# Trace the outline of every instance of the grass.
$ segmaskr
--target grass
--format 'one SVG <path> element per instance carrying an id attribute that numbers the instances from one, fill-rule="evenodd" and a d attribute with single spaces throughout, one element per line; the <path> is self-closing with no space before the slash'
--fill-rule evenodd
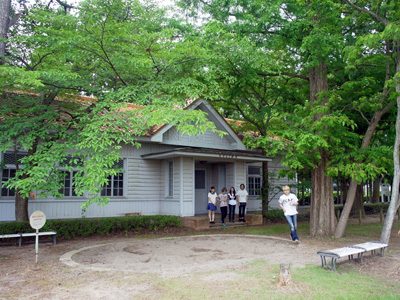
<path id="1" fill-rule="evenodd" d="M 210 273 L 201 273 L 193 274 L 189 277 L 160 280 L 155 286 L 160 293 L 162 299 L 290 299 L 360 299 L 364 300 L 373 299 L 400 299 L 400 283 L 393 280 L 385 280 L 375 275 L 363 274 L 356 270 L 353 264 L 347 264 L 340 267 L 338 272 L 327 271 L 316 265 L 308 265 L 304 267 L 293 267 L 291 271 L 292 275 L 292 283 L 287 287 L 278 287 L 279 265 L 271 264 L 263 260 L 255 260 L 239 270 L 225 270 L 219 273 L 217 278 Z M 263 235 L 288 236 L 289 232 L 287 223 L 271 224 L 263 226 L 255 226 L 230 228 L 220 231 L 225 233 Z M 346 237 L 338 240 L 348 242 L 358 239 L 378 239 L 383 225 L 376 223 L 370 224 L 349 224 L 346 233 Z M 309 225 L 305 222 L 300 222 L 298 228 L 299 235 L 309 238 Z M 327 240 L 332 242 L 336 241 L 328 237 Z"/>
<path id="2" fill-rule="evenodd" d="M 270 235 L 285 236 L 289 237 L 289 229 L 287 223 L 279 223 L 277 224 L 270 224 L 259 226 L 240 227 L 232 228 L 228 228 L 223 231 L 226 233 L 238 233 L 260 235 Z M 365 237 L 371 239 L 379 239 L 380 233 L 381 233 L 382 225 L 378 223 L 371 223 L 367 224 L 348 224 L 344 240 L 350 239 L 354 237 Z M 298 232 L 300 237 L 305 236 L 309 237 L 309 226 L 308 222 L 300 222 L 298 225 Z"/>
<path id="3" fill-rule="evenodd" d="M 292 283 L 286 287 L 277 287 L 279 269 L 277 265 L 271 265 L 262 260 L 256 260 L 244 266 L 241 271 L 220 273 L 218 278 L 214 278 L 206 273 L 198 274 L 189 278 L 177 278 L 160 281 L 156 284 L 156 289 L 160 291 L 161 299 L 287 299 L 399 299 L 400 285 L 391 283 L 376 279 L 350 271 L 338 273 L 327 271 L 315 266 L 307 266 L 303 268 L 293 268 L 292 273 Z"/>

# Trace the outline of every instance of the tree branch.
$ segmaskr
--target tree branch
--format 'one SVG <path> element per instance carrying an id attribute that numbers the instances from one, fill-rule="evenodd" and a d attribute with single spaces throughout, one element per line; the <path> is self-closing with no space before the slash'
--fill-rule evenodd
<path id="1" fill-rule="evenodd" d="M 304 80 L 309 81 L 309 78 L 307 76 L 299 74 L 283 72 L 281 73 L 274 73 L 258 72 L 257 74 L 261 76 L 270 77 L 285 76 L 293 78 L 299 78 Z"/>
<path id="2" fill-rule="evenodd" d="M 388 23 L 388 20 L 385 18 L 363 7 L 361 7 L 355 4 L 349 0 L 344 0 L 344 2 L 348 4 L 352 7 L 361 12 L 363 12 L 369 15 L 376 20 L 381 23 L 385 25 L 385 27 Z"/>

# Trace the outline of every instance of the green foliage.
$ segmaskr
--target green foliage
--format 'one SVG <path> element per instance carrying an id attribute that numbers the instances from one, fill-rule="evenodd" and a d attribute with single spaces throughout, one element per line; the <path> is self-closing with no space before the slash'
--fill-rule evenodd
<path id="1" fill-rule="evenodd" d="M 116 217 L 94 218 L 69 219 L 59 220 L 48 220 L 41 231 L 56 231 L 59 238 L 64 239 L 70 239 L 78 237 L 84 237 L 96 235 L 106 235 L 119 233 L 136 232 L 153 232 L 181 226 L 181 221 L 179 217 L 171 216 L 155 215 L 157 216 L 136 216 Z M 2 222 L 0 225 L 0 234 L 25 233 L 34 232 L 29 223 L 23 222 Z"/>
<path id="2" fill-rule="evenodd" d="M 94 202 L 105 204 L 109 200 L 99 196 L 101 187 L 106 183 L 109 176 L 119 172 L 113 167 L 120 158 L 123 145 L 140 147 L 136 137 L 146 136 L 151 129 L 167 124 L 175 125 L 180 132 L 191 135 L 203 133 L 208 130 L 221 134 L 200 110 L 184 110 L 188 99 L 195 99 L 207 89 L 206 85 L 197 79 L 200 68 L 196 62 L 202 50 L 190 37 L 190 28 L 179 21 L 167 17 L 164 11 L 151 4 L 144 4 L 138 1 L 121 1 L 86 0 L 81 2 L 77 12 L 71 13 L 38 4 L 21 17 L 18 24 L 11 29 L 6 64 L 0 67 L 0 87 L 2 91 L 0 113 L 0 152 L 15 148 L 27 150 L 29 155 L 20 162 L 23 166 L 15 178 L 7 182 L 7 186 L 17 189 L 25 198 L 34 190 L 41 196 L 61 196 L 59 192 L 63 178 L 62 170 L 76 171 L 74 178 L 76 195 L 89 197 L 85 207 Z M 72 164 L 71 156 L 82 163 Z M 82 95 L 97 97 L 92 100 Z"/>

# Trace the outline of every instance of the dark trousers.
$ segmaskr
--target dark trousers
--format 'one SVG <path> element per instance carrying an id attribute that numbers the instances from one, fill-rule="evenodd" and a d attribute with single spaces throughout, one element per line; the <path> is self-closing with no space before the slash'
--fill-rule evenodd
<path id="1" fill-rule="evenodd" d="M 245 221 L 245 213 L 246 203 L 240 203 L 239 206 L 239 221 Z"/>
<path id="2" fill-rule="evenodd" d="M 225 223 L 225 219 L 227 215 L 228 207 L 226 206 L 222 207 L 220 207 L 221 215 L 221 222 L 224 223 Z"/>
<path id="3" fill-rule="evenodd" d="M 229 203 L 229 222 L 234 222 L 235 215 L 235 211 L 236 205 L 230 205 Z"/>

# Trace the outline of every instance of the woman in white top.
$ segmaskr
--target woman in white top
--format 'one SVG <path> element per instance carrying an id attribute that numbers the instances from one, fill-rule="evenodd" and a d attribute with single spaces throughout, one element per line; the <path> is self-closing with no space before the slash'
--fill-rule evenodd
<path id="1" fill-rule="evenodd" d="M 235 215 L 235 210 L 237 202 L 236 197 L 236 192 L 234 187 L 231 187 L 228 194 L 229 215 L 229 222 L 236 222 L 234 221 Z"/>
<path id="2" fill-rule="evenodd" d="M 212 186 L 208 194 L 208 203 L 207 207 L 209 219 L 210 224 L 214 224 L 215 222 L 215 212 L 217 209 L 216 203 L 217 201 L 218 196 L 215 190 L 215 188 L 216 187 Z"/>
<path id="3" fill-rule="evenodd" d="M 245 212 L 247 203 L 248 193 L 246 189 L 244 184 L 242 184 L 240 185 L 240 189 L 237 193 L 238 200 L 239 204 L 239 222 L 246 222 L 245 217 Z"/>
<path id="4" fill-rule="evenodd" d="M 298 199 L 295 194 L 290 193 L 290 187 L 286 185 L 282 187 L 283 195 L 280 196 L 279 200 L 279 204 L 282 209 L 290 227 L 292 240 L 299 243 L 299 239 L 297 233 L 297 216 L 298 212 L 297 211 Z"/>

